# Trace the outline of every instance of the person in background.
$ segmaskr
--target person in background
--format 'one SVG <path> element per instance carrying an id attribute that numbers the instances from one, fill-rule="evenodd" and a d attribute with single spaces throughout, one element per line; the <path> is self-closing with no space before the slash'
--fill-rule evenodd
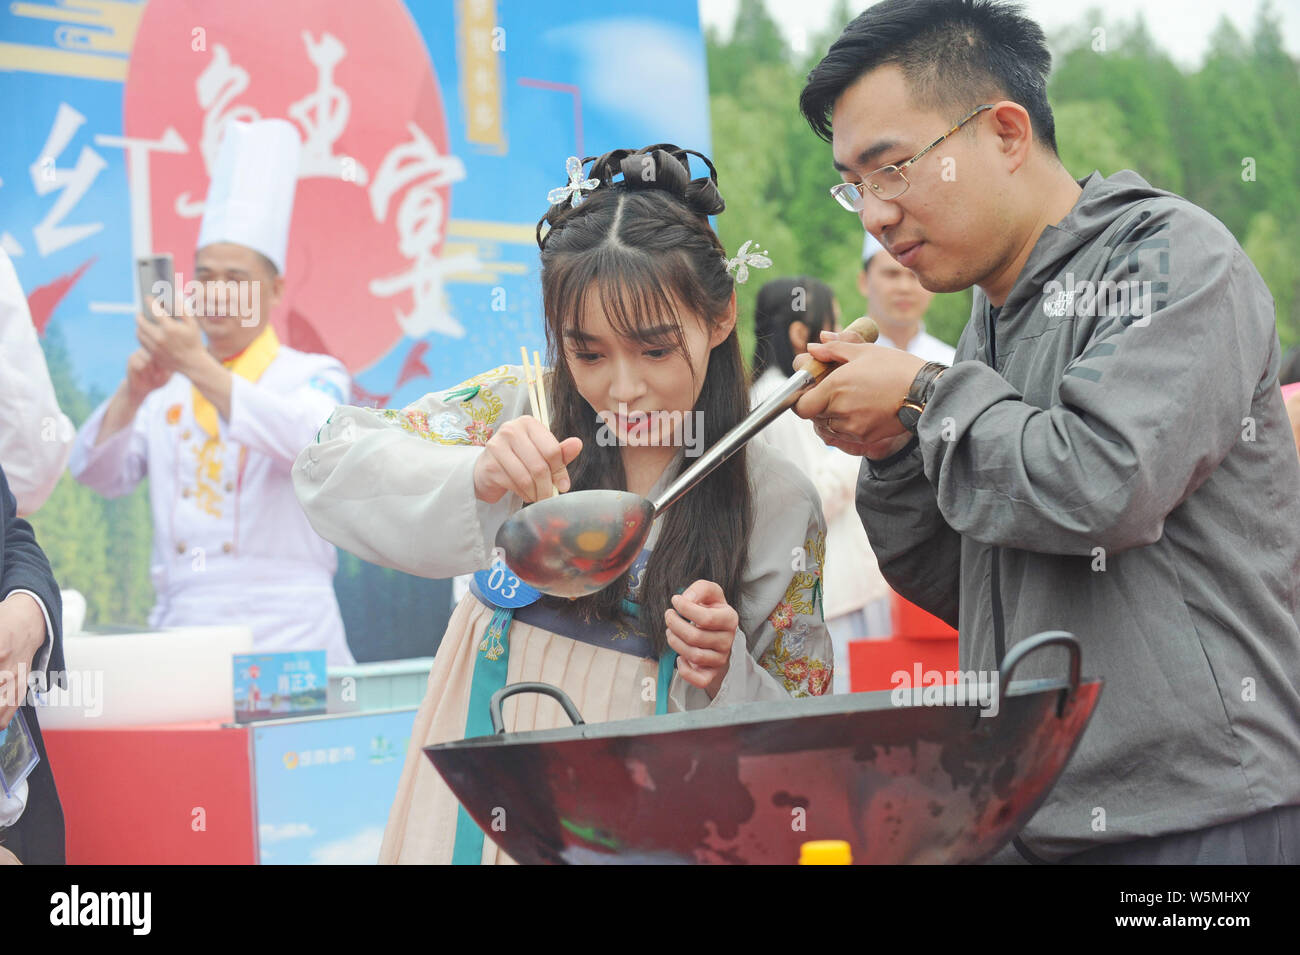
<path id="1" fill-rule="evenodd" d="M 281 345 L 269 320 L 282 292 L 300 145 L 296 128 L 282 119 L 228 124 L 213 175 L 197 243 L 195 278 L 204 285 L 203 301 L 193 303 L 196 314 L 140 316 L 135 327 L 142 347 L 128 358 L 127 376 L 113 397 L 99 406 L 78 433 L 70 465 L 74 478 L 109 498 L 126 494 L 148 473 L 154 526 L 152 577 L 158 599 L 148 621 L 154 627 L 239 623 L 251 628 L 256 652 L 325 649 L 329 666 L 353 664 L 333 587 L 337 551 L 314 532 L 295 497 L 290 471 L 295 458 L 350 391 L 350 379 L 342 364 L 330 356 L 304 353 Z"/>
<path id="2" fill-rule="evenodd" d="M 868 314 L 880 329 L 877 344 L 893 347 L 930 361 L 952 364 L 956 349 L 924 331 L 923 319 L 934 294 L 923 287 L 913 272 L 899 264 L 869 232 L 865 234 L 862 255 L 862 268 L 858 276 L 858 287 L 868 304 Z"/>
<path id="3" fill-rule="evenodd" d="M 0 247 L 0 423 L 0 465 L 6 470 L 11 490 L 17 501 L 17 513 L 24 516 L 34 513 L 47 499 L 61 476 L 71 451 L 75 428 L 60 410 L 26 298 L 12 263 L 6 252 Z"/>
<path id="4" fill-rule="evenodd" d="M 823 607 L 835 654 L 834 693 L 849 691 L 848 642 L 853 639 L 891 633 L 889 591 L 854 505 L 861 459 L 822 443 L 811 424 L 789 409 L 756 436 L 802 470 L 818 490 L 827 524 L 827 547 L 823 573 Z M 771 280 L 760 289 L 755 310 L 755 346 L 752 365 L 751 403 L 756 407 L 794 373 L 793 362 L 822 331 L 837 332 L 839 311 L 830 287 L 818 279 L 803 276 Z"/>
<path id="5" fill-rule="evenodd" d="M 62 642 L 60 592 L 47 559 L 37 543 L 31 525 L 17 515 L 17 506 L 4 470 L 0 466 L 0 741 L 17 713 L 23 713 L 40 761 L 7 797 L 0 789 L 0 863 L 64 864 L 65 860 L 65 834 L 64 817 L 32 700 L 25 699 L 31 673 L 43 674 L 45 687 L 52 675 L 57 681 L 64 668 Z"/>

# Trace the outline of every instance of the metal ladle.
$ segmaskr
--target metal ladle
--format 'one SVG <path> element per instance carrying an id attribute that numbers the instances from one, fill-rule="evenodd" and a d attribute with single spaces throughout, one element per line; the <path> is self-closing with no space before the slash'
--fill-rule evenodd
<path id="1" fill-rule="evenodd" d="M 546 594 L 575 598 L 598 592 L 627 571 L 643 548 L 654 520 L 794 403 L 803 392 L 822 379 L 833 367 L 812 360 L 705 452 L 652 501 L 632 492 L 606 489 L 576 491 L 541 500 L 519 510 L 502 525 L 494 539 L 512 573 L 532 587 Z M 879 334 L 876 324 L 864 315 L 845 329 L 873 343 Z"/>

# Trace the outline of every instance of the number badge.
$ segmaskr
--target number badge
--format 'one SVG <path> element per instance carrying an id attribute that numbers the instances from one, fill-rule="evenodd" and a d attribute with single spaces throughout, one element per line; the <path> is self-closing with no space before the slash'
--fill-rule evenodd
<path id="1" fill-rule="evenodd" d="M 475 582 L 480 591 L 496 606 L 511 609 L 527 606 L 536 601 L 541 596 L 540 592 L 531 587 L 510 572 L 504 561 L 497 559 L 490 569 L 478 571 L 474 575 Z"/>

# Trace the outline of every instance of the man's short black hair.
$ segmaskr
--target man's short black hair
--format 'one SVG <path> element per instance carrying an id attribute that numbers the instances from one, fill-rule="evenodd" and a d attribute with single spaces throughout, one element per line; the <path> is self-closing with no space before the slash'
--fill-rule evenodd
<path id="1" fill-rule="evenodd" d="M 1042 29 L 1022 13 L 1019 5 L 991 0 L 885 0 L 867 9 L 849 24 L 810 74 L 800 97 L 800 109 L 813 130 L 824 140 L 831 141 L 831 109 L 837 98 L 858 79 L 878 66 L 898 65 L 917 103 L 959 119 L 977 105 L 999 99 L 1013 100 L 1027 110 L 1036 139 L 1056 154 L 1054 120 L 1045 90 L 1051 59 Z"/>

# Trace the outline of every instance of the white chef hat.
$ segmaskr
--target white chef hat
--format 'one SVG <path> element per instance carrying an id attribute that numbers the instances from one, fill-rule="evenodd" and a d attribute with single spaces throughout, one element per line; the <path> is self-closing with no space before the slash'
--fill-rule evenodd
<path id="1" fill-rule="evenodd" d="M 280 272 L 284 272 L 290 224 L 297 181 L 301 143 L 297 129 L 285 119 L 264 119 L 253 123 L 231 122 L 226 126 L 212 174 L 197 245 L 201 249 L 213 243 L 228 242 L 245 246 L 264 255 Z"/>
<path id="2" fill-rule="evenodd" d="M 883 246 L 867 231 L 864 235 L 864 239 L 862 251 L 862 265 L 865 270 L 871 258 L 878 252 L 883 251 Z"/>

